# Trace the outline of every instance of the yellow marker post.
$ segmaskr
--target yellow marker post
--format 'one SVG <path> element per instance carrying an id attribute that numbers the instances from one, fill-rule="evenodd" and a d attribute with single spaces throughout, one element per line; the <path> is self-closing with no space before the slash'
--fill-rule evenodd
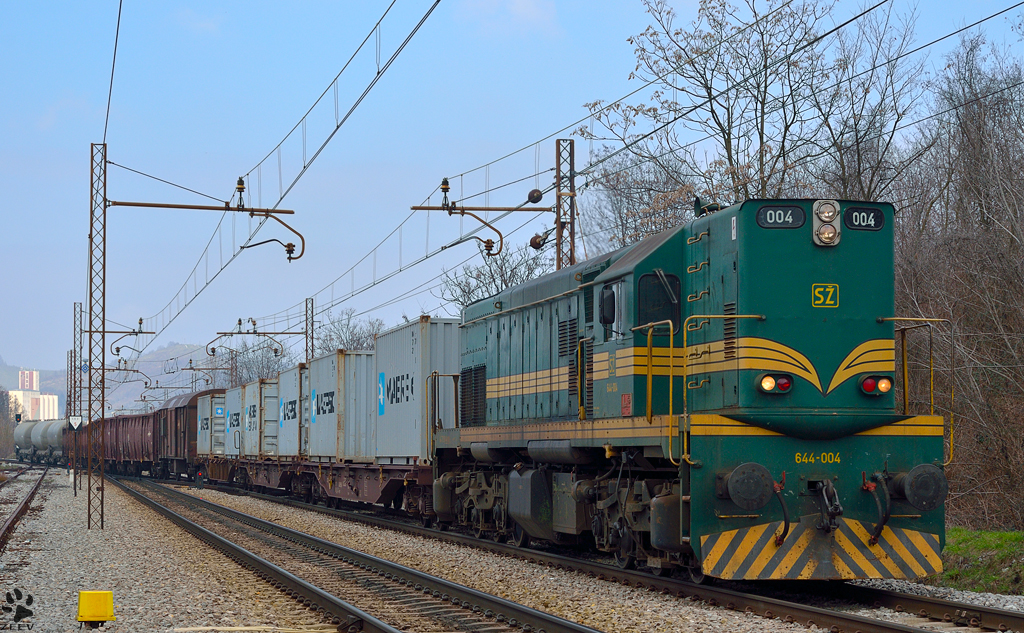
<path id="1" fill-rule="evenodd" d="M 95 629 L 105 622 L 117 620 L 113 613 L 113 596 L 112 591 L 80 591 L 79 593 L 77 621 L 82 622 L 91 629 Z"/>

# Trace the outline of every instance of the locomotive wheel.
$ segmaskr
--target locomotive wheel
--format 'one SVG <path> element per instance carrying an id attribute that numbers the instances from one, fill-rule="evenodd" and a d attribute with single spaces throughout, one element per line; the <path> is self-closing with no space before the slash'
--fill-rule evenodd
<path id="1" fill-rule="evenodd" d="M 530 548 L 530 535 L 517 523 L 513 523 L 511 538 L 512 545 L 522 548 Z"/>
<path id="2" fill-rule="evenodd" d="M 436 516 L 432 518 L 432 524 L 427 527 L 432 527 L 439 531 L 447 531 L 449 524 L 440 520 Z"/>
<path id="3" fill-rule="evenodd" d="M 491 540 L 497 543 L 503 543 L 506 539 L 506 535 L 503 531 L 496 530 L 490 534 Z"/>
<path id="4" fill-rule="evenodd" d="M 480 525 L 478 524 L 474 526 L 473 533 L 476 539 L 486 539 L 488 532 Z"/>
<path id="5" fill-rule="evenodd" d="M 636 558 L 634 548 L 634 542 L 632 532 L 628 527 L 623 527 L 618 549 L 614 552 L 614 556 L 616 564 L 620 569 L 626 570 L 635 568 L 636 564 Z"/>
<path id="6" fill-rule="evenodd" d="M 649 568 L 652 574 L 658 577 L 668 577 L 671 573 L 671 568 L 660 567 L 658 568 Z"/>
<path id="7" fill-rule="evenodd" d="M 624 553 L 617 549 L 614 554 L 615 563 L 620 569 L 627 570 L 635 568 L 636 564 L 636 559 L 634 555 Z"/>
<path id="8" fill-rule="evenodd" d="M 712 579 L 704 574 L 700 565 L 695 567 L 688 567 L 689 580 L 695 584 L 710 584 Z"/>

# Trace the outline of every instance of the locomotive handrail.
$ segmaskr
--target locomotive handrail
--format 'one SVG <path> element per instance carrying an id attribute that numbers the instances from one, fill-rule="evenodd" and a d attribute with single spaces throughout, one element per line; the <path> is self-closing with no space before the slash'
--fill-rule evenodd
<path id="1" fill-rule="evenodd" d="M 593 341 L 593 337 L 581 338 L 577 343 L 576 358 L 576 371 L 578 410 L 578 420 L 586 420 L 585 382 L 584 377 L 586 352 L 585 348 L 587 343 Z"/>
<path id="2" fill-rule="evenodd" d="M 766 319 L 766 315 L 726 315 L 691 315 L 684 320 L 682 329 L 684 357 L 683 364 L 683 381 L 684 385 L 683 394 L 683 421 L 688 425 L 688 377 L 689 355 L 687 351 L 687 335 L 689 323 L 692 319 L 741 319 L 757 319 L 762 321 Z M 688 441 L 688 435 L 684 434 L 683 439 L 684 444 L 681 459 L 691 466 L 695 464 L 690 458 Z M 669 431 L 670 439 L 670 460 L 675 465 L 680 465 L 671 458 L 671 398 L 670 401 Z"/>
<path id="3" fill-rule="evenodd" d="M 439 415 L 439 395 L 437 391 L 437 380 L 441 377 L 452 377 L 454 390 L 453 406 L 454 410 L 454 428 L 459 428 L 460 424 L 459 415 L 459 407 L 458 388 L 461 374 L 441 374 L 435 370 L 425 378 L 425 429 L 428 454 L 433 455 L 434 450 L 435 434 L 437 430 L 437 422 Z M 431 383 L 433 379 L 433 390 L 431 390 Z"/>
<path id="4" fill-rule="evenodd" d="M 954 446 L 953 441 L 954 428 L 955 366 L 954 358 L 955 350 L 955 326 L 951 320 L 942 318 L 902 317 L 877 317 L 877 323 L 904 321 L 926 324 L 937 323 L 947 323 L 950 328 L 950 384 L 951 394 L 949 414 L 949 459 L 943 462 L 943 466 L 947 466 L 952 462 Z M 904 371 L 906 372 L 905 350 L 906 342 L 905 336 L 903 340 L 904 352 L 903 356 L 904 362 Z M 932 375 L 930 388 L 930 392 L 934 393 L 934 379 Z M 904 392 L 906 398 L 907 385 L 904 381 Z M 930 412 L 934 413 L 934 403 Z"/>

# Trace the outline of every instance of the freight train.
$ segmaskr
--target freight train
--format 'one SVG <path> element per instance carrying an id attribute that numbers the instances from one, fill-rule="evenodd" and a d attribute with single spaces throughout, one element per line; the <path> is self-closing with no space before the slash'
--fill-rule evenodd
<path id="1" fill-rule="evenodd" d="M 398 507 L 438 527 L 461 526 L 478 536 L 528 547 L 532 539 L 611 552 L 620 566 L 727 579 L 915 578 L 939 572 L 944 541 L 945 423 L 941 416 L 913 414 L 897 403 L 896 340 L 893 263 L 893 206 L 881 203 L 796 199 L 748 201 L 721 209 L 697 203 L 695 220 L 613 252 L 554 272 L 470 305 L 459 319 L 420 318 L 379 335 L 373 353 L 338 351 L 267 379 L 232 389 L 179 396 L 150 416 L 121 416 L 105 422 L 107 466 L 122 472 L 201 476 L 253 488 L 285 490 L 314 502 L 360 501 Z"/>

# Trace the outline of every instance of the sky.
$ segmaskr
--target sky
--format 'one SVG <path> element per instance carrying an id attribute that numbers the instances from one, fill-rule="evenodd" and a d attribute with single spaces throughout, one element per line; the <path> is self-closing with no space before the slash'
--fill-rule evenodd
<path id="1" fill-rule="evenodd" d="M 255 223 L 246 214 L 109 207 L 106 308 L 109 328 L 137 327 L 139 317 L 161 334 L 146 339 L 150 351 L 173 342 L 206 344 L 241 319 L 255 318 L 261 329 L 302 329 L 302 301 L 313 295 L 318 308 L 347 309 L 394 324 L 423 313 L 440 314 L 442 302 L 430 288 L 440 274 L 475 256 L 471 238 L 415 263 L 476 227 L 470 219 L 408 210 L 411 205 L 441 203 L 436 189 L 442 177 L 451 177 L 454 198 L 523 180 L 469 200 L 468 205 L 513 206 L 523 202 L 529 189 L 551 185 L 555 148 L 556 131 L 588 117 L 585 102 L 618 99 L 641 85 L 629 77 L 636 64 L 630 38 L 651 22 L 639 0 L 442 0 L 382 76 L 378 71 L 434 3 L 429 0 L 397 0 L 373 34 L 326 96 L 276 153 L 275 148 L 330 84 L 387 9 L 390 2 L 124 1 L 108 119 L 107 106 L 118 2 L 0 2 L 0 181 L 6 194 L 0 208 L 4 248 L 0 253 L 6 296 L 0 303 L 0 355 L 8 365 L 61 370 L 72 342 L 73 303 L 86 298 L 90 143 L 107 142 L 108 160 L 226 201 L 238 177 L 246 175 L 248 206 L 273 206 L 305 164 L 307 169 L 278 207 L 296 211 L 284 220 L 305 237 L 305 255 L 289 263 L 277 242 L 243 250 L 218 274 Z M 918 7 L 917 41 L 922 43 L 1006 7 L 1010 1 L 959 3 L 892 0 L 901 12 Z M 224 204 L 110 165 L 106 191 L 109 200 L 220 205 Z M 499 222 L 509 248 L 518 246 L 551 224 L 552 214 L 515 213 Z M 996 19 L 987 27 L 991 39 L 1020 44 L 1006 20 Z M 310 159 L 374 77 L 377 83 L 318 155 Z M 836 24 L 856 14 L 861 3 L 839 0 L 829 16 Z M 299 239 L 271 222 L 252 241 Z M 672 2 L 682 26 L 694 19 L 697 1 Z M 577 169 L 585 162 L 592 145 L 576 140 Z M 929 52 L 929 69 L 940 68 L 945 45 Z M 474 169 L 522 148 L 526 150 L 478 170 Z M 284 339 L 301 353 L 301 336 Z"/>

